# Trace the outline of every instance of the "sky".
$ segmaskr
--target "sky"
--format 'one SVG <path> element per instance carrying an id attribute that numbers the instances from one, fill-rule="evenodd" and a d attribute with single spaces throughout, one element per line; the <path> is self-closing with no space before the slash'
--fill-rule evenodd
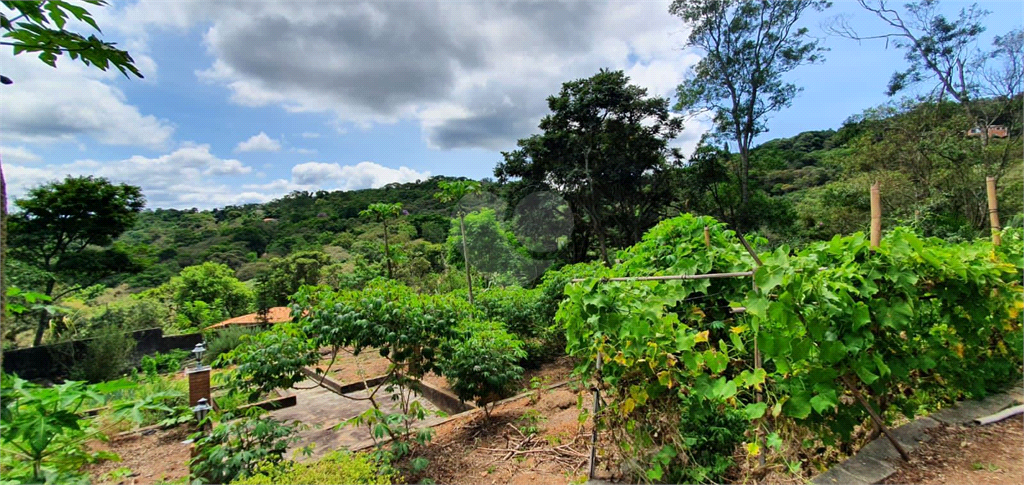
<path id="1" fill-rule="evenodd" d="M 548 113 L 546 97 L 557 93 L 563 82 L 589 77 L 602 68 L 620 69 L 652 95 L 674 99 L 675 89 L 701 55 L 684 47 L 689 27 L 668 13 L 668 0 L 493 2 L 478 0 L 368 2 L 136 0 L 89 8 L 103 31 L 101 37 L 130 52 L 146 79 L 126 78 L 116 71 L 102 72 L 62 56 L 54 70 L 29 54 L 14 56 L 6 45 L 0 53 L 0 71 L 15 83 L 0 87 L 0 155 L 11 198 L 21 197 L 32 187 L 71 175 L 94 175 L 142 187 L 149 208 L 209 208 L 272 200 L 296 190 L 351 190 L 426 179 L 434 175 L 490 178 L 504 151 L 514 150 L 517 140 L 537 133 L 539 120 Z M 802 22 L 829 50 L 824 63 L 799 67 L 787 79 L 804 88 L 788 109 L 772 115 L 761 141 L 811 130 L 838 128 L 849 117 L 890 100 L 883 94 L 891 73 L 906 66 L 902 52 L 880 41 L 859 42 L 827 35 L 822 26 L 837 15 L 845 15 L 861 33 L 881 33 L 881 22 L 849 0 L 837 0 L 828 11 L 805 16 Z M 978 3 L 989 12 L 983 43 L 1024 24 L 1024 3 L 1009 0 Z M 693 118 L 673 144 L 689 152 L 709 127 L 708 122 Z M 968 3 L 946 0 L 942 9 L 952 15 Z M 71 29 L 86 33 L 90 27 L 72 24 Z"/>

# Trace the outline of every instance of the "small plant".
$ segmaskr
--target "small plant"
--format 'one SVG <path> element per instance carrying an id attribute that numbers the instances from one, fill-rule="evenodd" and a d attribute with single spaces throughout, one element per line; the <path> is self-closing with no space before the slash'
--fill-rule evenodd
<path id="1" fill-rule="evenodd" d="M 271 418 L 255 415 L 248 415 L 238 419 L 230 413 L 226 413 L 221 416 L 221 421 L 209 433 L 197 433 L 192 435 L 199 453 L 191 460 L 190 465 L 198 479 L 206 483 L 228 483 L 238 478 L 243 478 L 256 472 L 257 465 L 264 463 L 274 464 L 279 462 L 290 445 L 299 439 L 296 433 L 302 426 L 297 424 L 285 424 Z M 260 412 L 255 408 L 254 413 Z"/>
<path id="2" fill-rule="evenodd" d="M 86 464 L 108 459 L 120 459 L 114 452 L 88 452 L 84 443 L 94 439 L 107 440 L 105 436 L 80 414 L 87 407 L 102 402 L 104 394 L 133 385 L 125 380 L 89 386 L 81 382 L 71 381 L 48 388 L 39 387 L 13 375 L 3 374 L 0 390 L 0 466 L 4 471 L 4 483 L 67 483 L 80 481 L 86 476 L 80 469 Z"/>
<path id="3" fill-rule="evenodd" d="M 103 481 L 108 482 L 115 483 L 120 482 L 124 479 L 130 477 L 134 472 L 130 468 L 126 467 L 120 467 L 116 469 L 106 473 L 103 477 Z"/>
<path id="4" fill-rule="evenodd" d="M 538 434 L 540 430 L 538 425 L 548 419 L 542 415 L 536 409 L 530 409 L 525 412 L 516 420 L 519 425 L 518 430 L 525 435 Z"/>
<path id="5" fill-rule="evenodd" d="M 300 463 L 289 460 L 275 463 L 267 461 L 257 464 L 252 475 L 232 482 L 235 485 L 270 485 L 282 483 L 289 483 L 317 485 L 340 484 L 375 485 L 389 485 L 401 480 L 389 463 L 364 453 L 353 453 L 343 450 L 335 450 L 314 463 Z"/>
<path id="6" fill-rule="evenodd" d="M 244 327 L 236 326 L 219 330 L 211 337 L 207 338 L 207 352 L 203 359 L 203 363 L 208 365 L 212 364 L 216 366 L 220 365 L 217 360 L 220 355 L 236 348 L 241 344 L 245 335 L 258 335 L 262 330 L 258 327 Z"/>
<path id="7" fill-rule="evenodd" d="M 157 353 L 150 356 L 143 356 L 141 363 L 143 372 L 149 375 L 154 375 L 166 373 L 173 373 L 181 370 L 181 363 L 188 359 L 190 355 L 189 351 L 182 349 L 174 349 L 166 353 Z"/>
<path id="8" fill-rule="evenodd" d="M 998 471 L 1000 469 L 996 465 L 989 463 L 974 462 L 976 463 L 972 463 L 972 470 L 979 471 L 983 471 L 981 470 L 992 472 Z"/>

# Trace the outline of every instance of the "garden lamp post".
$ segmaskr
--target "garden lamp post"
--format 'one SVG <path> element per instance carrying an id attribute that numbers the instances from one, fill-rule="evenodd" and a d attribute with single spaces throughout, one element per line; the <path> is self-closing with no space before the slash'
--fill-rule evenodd
<path id="1" fill-rule="evenodd" d="M 192 409 L 201 430 L 205 431 L 208 423 L 203 422 L 212 408 L 208 403 L 207 398 L 201 398 L 196 405 Z"/>
<path id="2" fill-rule="evenodd" d="M 191 352 L 196 355 L 197 361 L 196 368 L 198 369 L 202 367 L 202 358 L 205 353 L 206 349 L 204 343 L 201 342 L 196 344 L 195 348 Z"/>

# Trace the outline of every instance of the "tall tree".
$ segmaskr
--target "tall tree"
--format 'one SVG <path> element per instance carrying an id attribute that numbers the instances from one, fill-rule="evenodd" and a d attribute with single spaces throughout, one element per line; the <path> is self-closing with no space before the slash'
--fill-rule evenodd
<path id="1" fill-rule="evenodd" d="M 393 274 L 392 263 L 388 238 L 388 221 L 397 217 L 401 214 L 402 208 L 402 203 L 374 203 L 369 205 L 367 209 L 360 212 L 360 216 L 383 223 L 383 232 L 384 248 L 388 278 L 393 280 Z"/>
<path id="2" fill-rule="evenodd" d="M 495 176 L 504 184 L 516 179 L 508 189 L 509 207 L 516 207 L 519 201 L 533 193 L 552 190 L 565 198 L 574 217 L 570 262 L 585 260 L 595 239 L 600 257 L 609 264 L 608 246 L 627 246 L 638 241 L 644 232 L 658 221 L 671 201 L 672 186 L 664 175 L 678 167 L 679 155 L 667 145 L 682 129 L 682 119 L 671 115 L 666 98 L 648 97 L 646 89 L 629 84 L 629 78 L 621 71 L 602 70 L 592 77 L 564 83 L 559 94 L 548 98 L 549 113 L 540 123 L 542 133 L 519 141 L 517 151 L 503 153 L 504 160 L 495 168 Z"/>
<path id="3" fill-rule="evenodd" d="M 91 285 L 131 267 L 131 261 L 123 251 L 107 248 L 117 236 L 132 226 L 145 201 L 139 187 L 124 184 L 114 185 L 104 178 L 84 177 L 68 177 L 63 181 L 46 184 L 30 190 L 26 198 L 16 200 L 15 205 L 19 210 L 9 217 L 11 256 L 43 271 L 45 275 L 44 294 L 55 300 L 77 289 Z M 51 316 L 44 308 L 40 315 L 34 345 L 39 345 Z M 58 284 L 61 291 L 55 294 Z"/>
<path id="4" fill-rule="evenodd" d="M 991 138 L 988 127 L 996 123 L 1009 125 L 1010 142 L 1020 138 L 1021 97 L 1024 74 L 1024 31 L 1018 28 L 993 40 L 993 49 L 986 51 L 976 47 L 985 29 L 982 19 L 990 13 L 974 4 L 961 8 L 955 18 L 946 18 L 937 0 L 921 0 L 898 7 L 885 0 L 857 0 L 860 6 L 880 19 L 886 31 L 873 35 L 860 34 L 843 18 L 837 18 L 830 28 L 834 33 L 855 40 L 883 39 L 904 50 L 908 68 L 893 73 L 886 92 L 892 97 L 912 86 L 928 82 L 935 83 L 928 98 L 939 103 L 950 98 L 960 105 L 970 124 L 965 129 L 978 128 L 979 147 L 975 152 L 976 162 L 982 163 L 985 175 L 1001 177 L 1011 163 L 1019 158 L 1019 150 L 1014 150 L 1014 143 L 1002 144 L 1002 150 L 986 154 Z"/>
<path id="5" fill-rule="evenodd" d="M 677 89 L 678 99 L 675 109 L 692 113 L 711 112 L 715 123 L 714 135 L 720 140 L 728 140 L 737 143 L 739 157 L 737 170 L 742 207 L 750 202 L 749 174 L 751 145 L 756 136 L 767 131 L 766 119 L 769 114 L 789 106 L 801 88 L 782 79 L 786 74 L 800 66 L 822 60 L 822 49 L 805 28 L 796 26 L 800 18 L 807 9 L 820 11 L 830 6 L 830 2 L 822 0 L 674 0 L 669 12 L 681 18 L 692 29 L 685 46 L 701 51 L 703 58 L 695 65 L 691 74 Z"/>
<path id="6" fill-rule="evenodd" d="M 481 192 L 481 186 L 479 182 L 468 180 L 461 180 L 459 181 L 440 181 L 438 185 L 440 192 L 435 193 L 434 197 L 442 203 L 447 204 L 455 203 L 460 227 L 462 251 L 464 259 L 468 289 L 468 299 L 471 305 L 474 301 L 471 273 L 471 268 L 467 248 L 467 243 L 465 227 L 465 216 L 466 212 L 463 203 L 463 199 L 470 195 Z"/>
<path id="7" fill-rule="evenodd" d="M 66 52 L 72 58 L 106 71 L 111 64 L 127 77 L 129 73 L 142 78 L 142 74 L 136 67 L 132 58 L 127 52 L 116 48 L 114 43 L 103 42 L 94 35 L 87 37 L 64 29 L 70 15 L 100 31 L 99 27 L 88 11 L 83 7 L 61 0 L 23 1 L 2 0 L 2 4 L 8 12 L 0 12 L 0 30 L 4 31 L 1 38 L 10 40 L 0 41 L 0 45 L 12 46 L 14 56 L 24 52 L 39 52 L 39 59 L 55 68 L 58 56 Z M 4 276 L 4 261 L 6 257 L 7 219 L 7 195 L 2 160 L 0 160 L 0 321 L 6 314 L 6 280 Z M 106 4 L 105 0 L 83 0 L 87 4 L 101 6 Z M 14 82 L 0 72 L 0 83 L 7 85 Z"/>

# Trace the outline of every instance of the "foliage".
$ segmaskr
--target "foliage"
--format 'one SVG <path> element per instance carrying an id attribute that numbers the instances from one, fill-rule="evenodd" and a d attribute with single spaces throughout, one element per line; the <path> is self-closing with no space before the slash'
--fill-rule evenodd
<path id="1" fill-rule="evenodd" d="M 243 393 L 249 402 L 256 402 L 263 393 L 278 388 L 286 389 L 306 378 L 300 368 L 314 364 L 320 359 L 316 347 L 311 344 L 308 337 L 302 333 L 296 324 L 276 324 L 271 330 L 257 333 L 241 334 L 237 344 L 214 361 L 214 366 L 235 366 L 225 384 L 230 393 Z"/>
<path id="2" fill-rule="evenodd" d="M 285 424 L 267 416 L 250 416 L 238 417 L 225 412 L 218 424 L 209 432 L 202 432 L 192 435 L 199 453 L 190 462 L 190 466 L 196 478 L 203 483 L 228 483 L 237 478 L 244 478 L 254 473 L 260 464 L 280 462 L 288 447 L 300 439 L 295 433 L 302 427 L 297 424 Z"/>
<path id="3" fill-rule="evenodd" d="M 539 123 L 542 133 L 518 141 L 516 151 L 503 153 L 504 160 L 495 167 L 495 176 L 508 187 L 506 197 L 509 207 L 515 207 L 528 195 L 541 191 L 555 191 L 566 200 L 573 219 L 573 232 L 566 250 L 570 262 L 588 261 L 591 248 L 608 263 L 608 247 L 620 247 L 637 242 L 645 230 L 654 225 L 664 213 L 671 200 L 671 172 L 677 162 L 667 143 L 682 130 L 682 118 L 670 116 L 667 99 L 648 96 L 646 89 L 631 84 L 623 72 L 603 70 L 589 78 L 564 83 L 559 94 L 548 98 L 550 113 Z"/>
<path id="4" fill-rule="evenodd" d="M 89 177 L 69 177 L 62 181 L 45 184 L 31 189 L 25 198 L 16 200 L 17 211 L 8 217 L 10 255 L 44 272 L 46 276 L 41 292 L 55 300 L 79 288 L 90 286 L 111 275 L 128 270 L 133 266 L 127 253 L 116 249 L 97 249 L 110 245 L 114 239 L 133 224 L 145 201 L 138 187 L 124 184 L 114 185 L 104 178 Z M 43 310 L 37 328 L 34 345 L 40 344 L 49 319 L 49 313 Z M 67 287 L 57 294 L 53 293 L 58 283 Z"/>
<path id="5" fill-rule="evenodd" d="M 443 203 L 448 204 L 454 203 L 457 209 L 459 233 L 455 236 L 458 240 L 453 240 L 454 226 L 449 236 L 449 260 L 455 260 L 451 256 L 456 245 L 460 246 L 466 275 L 469 302 L 474 303 L 470 257 L 468 249 L 468 243 L 469 237 L 466 233 L 465 222 L 466 210 L 464 206 L 466 197 L 481 192 L 481 186 L 478 182 L 466 180 L 467 181 L 441 181 L 438 185 L 440 192 L 434 194 L 434 197 Z M 479 260 L 475 260 L 479 265 Z"/>
<path id="6" fill-rule="evenodd" d="M 181 370 L 182 363 L 190 358 L 192 352 L 182 349 L 173 349 L 165 353 L 158 353 L 143 356 L 141 362 L 141 367 L 144 373 L 148 376 L 156 376 L 160 374 L 171 373 L 175 373 Z"/>
<path id="7" fill-rule="evenodd" d="M 393 262 L 391 258 L 390 248 L 388 241 L 388 221 L 396 218 L 401 214 L 402 208 L 402 203 L 378 203 L 371 204 L 364 210 L 359 213 L 360 217 L 370 219 L 379 222 L 383 225 L 383 244 L 388 278 L 393 278 Z"/>
<path id="8" fill-rule="evenodd" d="M 106 395 L 106 401 L 110 409 L 109 417 L 116 421 L 125 421 L 137 428 L 157 424 L 166 427 L 177 426 L 194 420 L 193 412 L 188 405 L 187 385 L 185 380 L 174 380 L 147 372 L 141 379 L 133 372 L 131 380 L 134 385 L 125 389 L 121 389 Z"/>
<path id="9" fill-rule="evenodd" d="M 216 310 L 222 310 L 229 317 L 237 316 L 247 313 L 252 309 L 253 301 L 253 294 L 247 287 L 236 279 L 233 271 L 225 265 L 218 263 L 207 262 L 200 265 L 192 266 L 182 269 L 179 275 L 167 283 L 167 290 L 170 294 L 171 302 L 179 309 L 185 309 L 186 305 L 201 302 L 211 306 Z M 193 321 L 194 324 L 207 324 L 216 322 L 199 322 Z"/>
<path id="10" fill-rule="evenodd" d="M 122 377 L 126 371 L 136 365 L 133 356 L 137 343 L 131 333 L 123 332 L 115 328 L 110 328 L 102 331 L 86 343 L 85 355 L 81 359 L 76 359 L 70 370 L 70 377 L 75 380 L 83 380 L 93 383 L 97 383 Z"/>
<path id="11" fill-rule="evenodd" d="M 460 335 L 448 341 L 442 348 L 444 356 L 440 365 L 442 374 L 448 379 L 452 389 L 462 401 L 473 399 L 479 405 L 484 407 L 486 417 L 490 416 L 489 404 L 515 393 L 517 384 L 523 374 L 523 368 L 518 365 L 519 361 L 526 357 L 522 341 L 506 332 L 504 326 L 498 322 L 490 321 L 484 322 L 471 320 L 462 323 L 459 329 Z"/>
<path id="12" fill-rule="evenodd" d="M 640 459 L 626 462 L 626 471 L 640 479 L 678 481 L 718 480 L 733 452 L 728 444 L 773 420 L 787 418 L 814 430 L 826 444 L 849 440 L 854 427 L 863 424 L 868 414 L 850 395 L 864 392 L 874 405 L 913 417 L 924 394 L 948 401 L 964 396 L 977 397 L 1019 376 L 1024 345 L 1020 323 L 1021 269 L 1003 261 L 987 242 L 952 244 L 936 239 L 922 239 L 905 229 L 895 229 L 871 252 L 862 233 L 818 243 L 792 254 L 787 246 L 760 256 L 764 264 L 754 273 L 755 292 L 746 277 L 656 282 L 600 282 L 597 277 L 733 272 L 754 266 L 730 232 L 708 218 L 681 217 L 665 221 L 650 231 L 640 244 L 618 254 L 623 263 L 582 283 L 566 286 L 567 298 L 556 315 L 567 331 L 568 353 L 581 359 L 577 374 L 596 377 L 610 392 L 609 404 L 598 417 L 600 425 L 611 429 L 620 453 Z M 712 249 L 703 247 L 703 226 L 712 227 Z M 731 416 L 746 418 L 749 432 L 741 434 Z M 759 347 L 764 366 L 754 367 L 754 343 Z M 723 428 L 718 438 L 707 434 L 709 425 Z M 747 441 L 747 453 L 757 454 L 758 443 Z M 744 316 L 733 315 L 732 306 L 746 307 Z M 679 415 L 698 426 L 678 423 Z M 604 367 L 595 370 L 599 355 Z"/>
<path id="13" fill-rule="evenodd" d="M 448 260 L 453 266 L 465 268 L 465 260 L 482 273 L 503 274 L 518 279 L 522 276 L 522 266 L 525 256 L 518 251 L 520 245 L 512 232 L 504 229 L 498 221 L 494 209 L 485 208 L 464 216 L 464 221 L 453 221 L 447 241 Z M 465 245 L 461 234 L 465 234 Z"/>
<path id="14" fill-rule="evenodd" d="M 5 483 L 87 483 L 89 477 L 80 470 L 84 465 L 107 459 L 119 459 L 115 454 L 108 452 L 88 452 L 86 442 L 96 439 L 107 439 L 80 413 L 88 406 L 103 402 L 103 394 L 131 385 L 123 381 L 87 386 L 81 382 L 70 381 L 47 388 L 32 384 L 14 375 L 3 374 L 0 389 L 0 441 L 3 451 L 0 455 L 0 468 L 3 472 Z"/>
<path id="15" fill-rule="evenodd" d="M 232 485 L 271 485 L 283 483 L 289 483 L 317 485 L 344 484 L 373 485 L 389 485 L 399 481 L 399 477 L 391 468 L 389 464 L 364 453 L 351 453 L 345 450 L 335 450 L 313 463 L 302 463 L 291 461 L 284 461 L 276 463 L 261 463 L 256 466 L 254 473 L 244 478 L 233 481 Z"/>
<path id="16" fill-rule="evenodd" d="M 716 138 L 736 141 L 740 157 L 736 172 L 740 187 L 740 206 L 744 210 L 748 209 L 750 198 L 749 181 L 750 161 L 749 154 L 754 138 L 767 130 L 766 119 L 769 114 L 789 106 L 800 88 L 783 80 L 785 75 L 801 65 L 821 60 L 821 50 L 805 28 L 795 27 L 801 16 L 807 9 L 822 10 L 831 4 L 823 0 L 675 0 L 668 10 L 691 26 L 686 46 L 696 48 L 705 54 L 693 68 L 693 73 L 676 89 L 679 99 L 676 109 L 691 112 L 710 111 L 714 117 Z M 748 229 L 753 221 L 737 220 Z"/>
<path id="17" fill-rule="evenodd" d="M 93 35 L 86 37 L 81 34 L 65 30 L 65 26 L 71 16 L 79 21 L 84 22 L 100 32 L 100 28 L 86 9 L 69 1 L 57 0 L 51 0 L 44 2 L 3 1 L 4 7 L 17 14 L 10 18 L 0 13 L 0 28 L 4 31 L 2 44 L 12 46 L 14 55 L 39 52 L 39 59 L 52 67 L 56 67 L 57 58 L 65 53 L 87 65 L 92 65 L 105 72 L 111 65 L 127 77 L 130 73 L 140 78 L 143 77 L 128 52 L 115 48 L 113 43 L 105 42 Z M 105 5 L 105 0 L 84 0 L 83 3 L 94 5 Z M 4 84 L 10 84 L 10 80 L 4 77 Z"/>
<path id="18" fill-rule="evenodd" d="M 270 259 L 268 271 L 257 278 L 256 293 L 258 301 L 257 307 L 260 311 L 264 311 L 271 307 L 287 305 L 291 296 L 303 285 L 315 285 L 319 283 L 322 271 L 330 262 L 330 257 L 319 251 L 300 251 L 281 258 Z"/>
<path id="19" fill-rule="evenodd" d="M 263 331 L 259 327 L 239 326 L 228 326 L 228 327 L 215 330 L 211 336 L 206 339 L 206 353 L 203 360 L 205 364 L 211 364 L 219 367 L 229 360 L 227 359 L 218 359 L 221 355 L 227 353 L 240 346 L 246 337 L 259 334 Z"/>

